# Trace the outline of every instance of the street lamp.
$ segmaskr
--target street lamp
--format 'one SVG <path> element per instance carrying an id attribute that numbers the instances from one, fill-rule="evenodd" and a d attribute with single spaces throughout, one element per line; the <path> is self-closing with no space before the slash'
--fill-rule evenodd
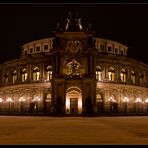
<path id="1" fill-rule="evenodd" d="M 36 111 L 40 111 L 40 98 L 38 96 L 33 99 L 35 102 L 35 109 Z"/>
<path id="2" fill-rule="evenodd" d="M 147 114 L 148 112 L 148 97 L 145 101 L 145 102 L 147 105 Z"/>
<path id="3" fill-rule="evenodd" d="M 111 96 L 108 98 L 108 102 L 110 102 L 110 110 L 112 114 L 113 108 L 113 104 L 117 101 L 114 99 L 115 98 Z"/>
<path id="4" fill-rule="evenodd" d="M 20 111 L 22 114 L 23 102 L 25 102 L 25 99 L 22 97 L 18 100 L 20 103 Z"/>
<path id="5" fill-rule="evenodd" d="M 10 98 L 9 98 L 6 100 L 9 104 L 9 114 L 11 111 L 11 103 L 14 101 Z"/>
<path id="6" fill-rule="evenodd" d="M 135 101 L 138 105 L 138 114 L 139 112 L 139 104 L 142 100 L 139 98 L 138 97 Z"/>
<path id="7" fill-rule="evenodd" d="M 125 112 L 127 113 L 128 110 L 127 105 L 129 101 L 130 100 L 126 97 L 124 97 L 123 101 L 125 105 Z"/>
<path id="8" fill-rule="evenodd" d="M 2 105 L 3 101 L 0 97 L 0 111 L 2 111 Z"/>

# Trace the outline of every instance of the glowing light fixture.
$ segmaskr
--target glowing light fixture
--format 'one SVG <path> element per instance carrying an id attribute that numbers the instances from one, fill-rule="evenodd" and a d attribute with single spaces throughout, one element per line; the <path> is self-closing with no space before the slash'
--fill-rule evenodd
<path id="1" fill-rule="evenodd" d="M 116 101 L 111 95 L 108 99 L 109 102 L 116 102 Z"/>
<path id="2" fill-rule="evenodd" d="M 123 102 L 129 102 L 129 99 L 126 97 L 124 97 Z"/>
<path id="3" fill-rule="evenodd" d="M 145 103 L 148 103 L 148 97 L 146 100 L 145 98 Z"/>
<path id="4" fill-rule="evenodd" d="M 138 98 L 134 101 L 136 102 L 140 102 L 143 101 L 139 98 Z"/>
<path id="5" fill-rule="evenodd" d="M 9 102 L 13 102 L 14 101 L 10 98 L 9 98 L 5 101 Z"/>
<path id="6" fill-rule="evenodd" d="M 24 102 L 25 100 L 22 96 L 19 100 L 19 102 Z"/>
<path id="7" fill-rule="evenodd" d="M 0 99 L 0 103 L 4 102 L 3 101 L 1 97 Z"/>

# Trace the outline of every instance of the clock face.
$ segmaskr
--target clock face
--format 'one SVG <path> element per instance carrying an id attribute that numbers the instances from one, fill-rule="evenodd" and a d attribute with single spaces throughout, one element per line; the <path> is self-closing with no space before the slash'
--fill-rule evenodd
<path id="1" fill-rule="evenodd" d="M 81 42 L 77 40 L 73 40 L 75 41 L 68 41 L 67 44 L 66 50 L 71 52 L 72 53 L 76 53 L 80 51 L 81 49 Z"/>

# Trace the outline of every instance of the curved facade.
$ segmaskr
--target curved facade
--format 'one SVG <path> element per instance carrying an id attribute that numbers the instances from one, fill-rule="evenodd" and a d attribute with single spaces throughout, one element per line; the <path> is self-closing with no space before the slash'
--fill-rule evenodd
<path id="1" fill-rule="evenodd" d="M 0 114 L 42 114 L 55 115 L 59 114 L 64 115 L 81 115 L 90 114 L 94 115 L 107 114 L 148 114 L 148 65 L 136 60 L 127 57 L 127 53 L 128 47 L 120 43 L 106 39 L 99 38 L 95 37 L 95 34 L 89 24 L 85 30 L 81 24 L 81 19 L 79 18 L 72 19 L 71 17 L 67 17 L 67 23 L 64 27 L 58 26 L 56 31 L 52 32 L 54 33 L 53 37 L 42 39 L 28 43 L 22 46 L 21 58 L 6 62 L 0 65 Z"/>

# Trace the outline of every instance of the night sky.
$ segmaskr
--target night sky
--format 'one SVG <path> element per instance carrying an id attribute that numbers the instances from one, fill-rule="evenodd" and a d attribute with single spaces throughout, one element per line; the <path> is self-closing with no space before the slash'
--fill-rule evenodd
<path id="1" fill-rule="evenodd" d="M 136 59 L 148 64 L 148 57 L 147 53 L 148 47 L 147 42 L 148 44 L 148 4 L 96 4 L 84 4 L 86 3 L 78 4 L 49 4 L 44 4 L 0 4 L 0 63 L 17 58 L 19 58 L 20 50 L 22 45 L 35 40 L 44 38 L 52 36 L 52 31 L 54 31 L 56 27 L 57 22 L 66 22 L 66 17 L 68 12 L 71 11 L 79 14 L 82 18 L 82 25 L 85 26 L 87 22 L 91 22 L 93 27 L 96 32 L 96 37 L 104 38 L 116 41 L 126 45 L 129 47 L 128 52 L 128 56 Z"/>

